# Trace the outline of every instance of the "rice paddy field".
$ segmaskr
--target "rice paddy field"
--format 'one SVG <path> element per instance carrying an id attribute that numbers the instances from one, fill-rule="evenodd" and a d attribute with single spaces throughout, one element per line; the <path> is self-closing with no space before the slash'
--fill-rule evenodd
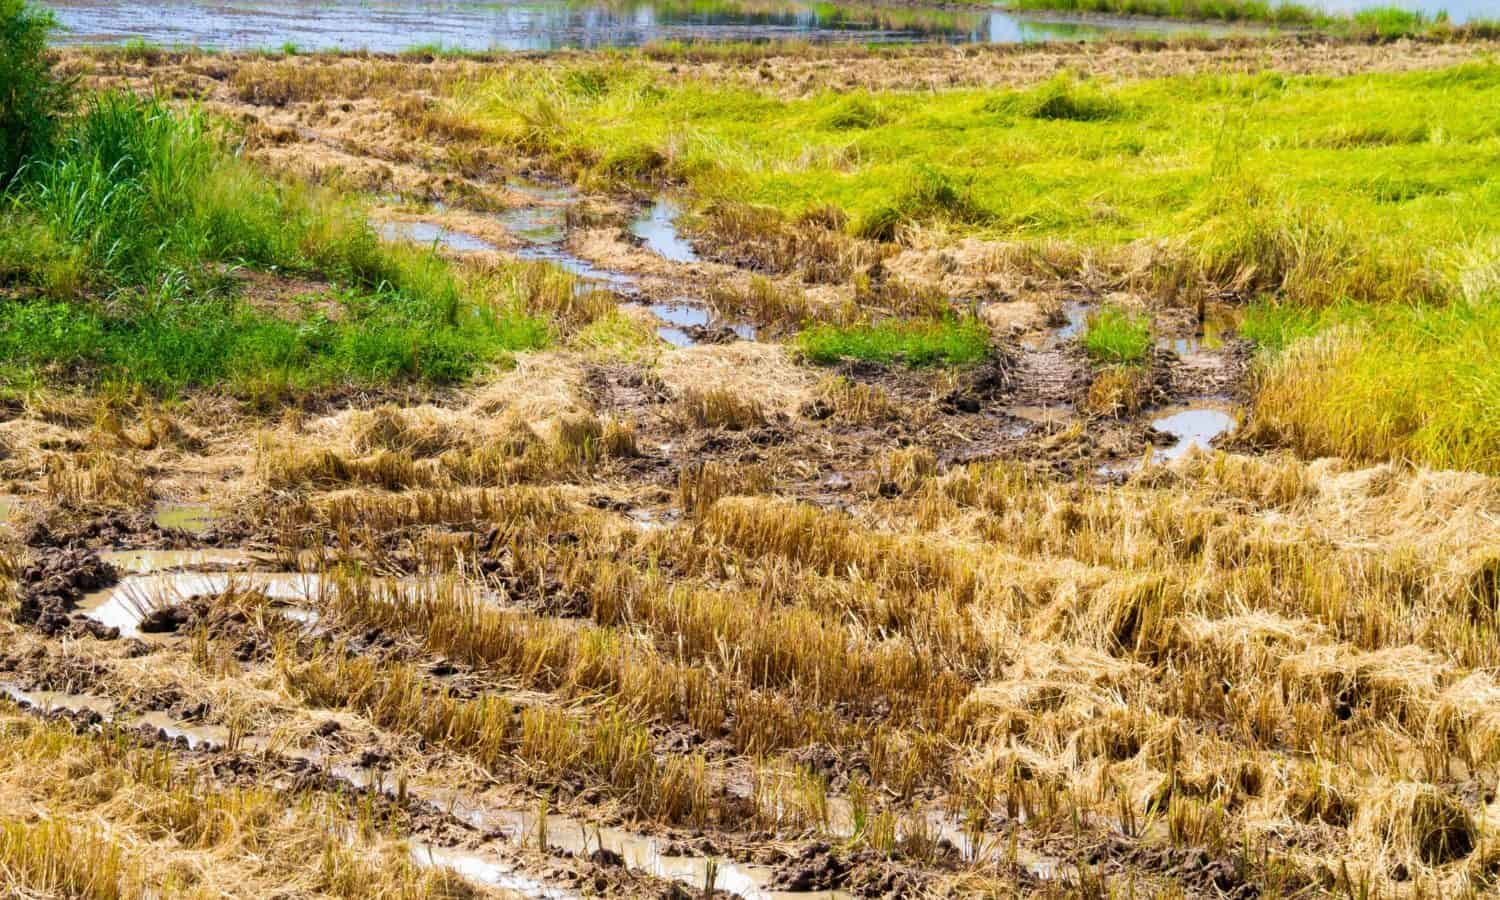
<path id="1" fill-rule="evenodd" d="M 1481 22 L 1383 33 L 1317 14 L 1323 30 L 1151 34 L 1020 44 L 677 43 L 553 53 L 274 51 L 58 46 L 38 8 L 0 3 L 0 329 L 0 896 L 24 898 L 397 898 L 1486 897 L 1500 886 L 1500 312 L 1500 46 Z"/>

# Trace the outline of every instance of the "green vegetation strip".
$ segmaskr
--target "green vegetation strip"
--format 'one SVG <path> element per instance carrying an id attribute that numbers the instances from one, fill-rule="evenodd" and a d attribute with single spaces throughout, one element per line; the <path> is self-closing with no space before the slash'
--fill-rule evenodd
<path id="1" fill-rule="evenodd" d="M 882 363 L 900 362 L 912 366 L 945 365 L 958 366 L 981 361 L 989 353 L 989 332 L 982 324 L 972 319 L 886 319 L 852 326 L 818 325 L 802 331 L 797 338 L 797 348 L 809 362 L 825 365 L 853 359 Z"/>
<path id="2" fill-rule="evenodd" d="M 1393 5 L 1367 8 L 1347 14 L 1329 13 L 1315 5 L 1277 0 L 1008 0 L 1002 5 L 1013 10 L 1143 16 L 1204 21 L 1242 22 L 1314 28 L 1339 32 L 1364 32 L 1386 37 L 1415 35 L 1447 27 L 1447 14 L 1430 15 Z M 1493 30 L 1497 23 L 1486 20 L 1467 24 L 1471 30 Z"/>

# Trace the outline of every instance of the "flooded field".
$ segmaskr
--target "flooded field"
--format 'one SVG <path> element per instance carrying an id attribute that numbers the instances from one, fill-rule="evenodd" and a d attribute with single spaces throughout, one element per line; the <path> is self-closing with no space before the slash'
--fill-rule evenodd
<path id="1" fill-rule="evenodd" d="M 584 3 L 549 0 L 522 2 L 353 2 L 349 0 L 297 0 L 289 2 L 174 0 L 164 3 L 120 3 L 91 0 L 47 0 L 66 30 L 60 37 L 65 43 L 114 44 L 140 39 L 151 43 L 234 50 L 291 46 L 307 51 L 344 49 L 395 52 L 415 47 L 512 51 L 635 46 L 654 41 L 687 40 L 760 41 L 772 40 L 853 41 L 1021 42 L 1096 37 L 1126 23 L 969 9 L 926 11 L 916 7 L 848 6 L 775 2 L 686 4 L 671 2 Z M 1152 27 L 1169 30 L 1176 26 L 1164 23 Z"/>
<path id="2" fill-rule="evenodd" d="M 1395 454 L 1303 452 L 1261 391 L 1301 360 L 1322 379 L 1351 359 L 1373 326 L 1346 320 L 1271 358 L 1275 314 L 1304 303 L 1309 318 L 1330 279 L 1276 270 L 1280 257 L 1338 248 L 1317 265 L 1363 264 L 1372 256 L 1321 220 L 1296 219 L 1298 242 L 1255 231 L 1222 265 L 1196 242 L 1208 228 L 1101 247 L 1111 228 L 1125 230 L 1137 182 L 1025 212 L 1012 193 L 943 173 L 992 151 L 1062 193 L 1079 179 L 1143 175 L 1192 204 L 1170 211 L 1173 227 L 1202 208 L 1203 115 L 1229 98 L 1295 104 L 1296 131 L 1257 143 L 1361 170 L 1432 152 L 1446 167 L 1475 167 L 1494 141 L 1489 123 L 1448 117 L 1416 129 L 1379 110 L 1379 127 L 1348 122 L 1370 98 L 1437 83 L 1481 118 L 1498 79 L 1483 43 L 1206 40 L 1035 48 L 764 48 L 745 57 L 659 58 L 649 53 L 504 59 L 62 51 L 57 66 L 93 98 L 60 155 L 103 142 L 88 164 L 23 173 L 0 254 L 0 895 L 143 898 L 1192 898 L 1486 896 L 1500 883 L 1500 480 Z M 324 5 L 331 40 L 378 41 L 419 30 L 416 9 Z M 1464 216 L 1481 191 L 1465 179 L 1451 197 L 1357 186 L 1359 200 L 1388 216 Z M 526 38 L 535 22 L 504 6 L 429 11 L 487 46 Z M 949 145 L 899 132 L 913 122 L 959 145 L 971 120 L 994 129 L 949 155 Z M 127 185 L 91 206 L 78 172 Z M 944 161 L 890 175 L 891 148 Z M 1338 283 L 1377 290 L 1411 273 L 1395 269 Z M 246 36 L 298 8 L 253 9 Z M 700 106 L 734 120 L 717 134 L 696 127 Z M 611 35 L 604 11 L 556 12 Z M 1163 102 L 1174 149 L 1148 143 Z M 1479 244 L 1423 257 L 1469 265 Z M 1486 258 L 1450 281 L 1490 284 Z"/>

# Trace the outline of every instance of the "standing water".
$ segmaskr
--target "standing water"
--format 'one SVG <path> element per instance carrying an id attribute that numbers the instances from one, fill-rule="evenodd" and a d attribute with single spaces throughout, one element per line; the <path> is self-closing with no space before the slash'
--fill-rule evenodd
<path id="1" fill-rule="evenodd" d="M 663 199 L 657 201 L 640 217 L 631 224 L 630 230 L 633 235 L 642 240 L 647 249 L 672 262 L 689 263 L 697 261 L 698 257 L 691 244 L 677 232 L 676 221 L 682 210 L 674 203 Z"/>
<path id="2" fill-rule="evenodd" d="M 1172 435 L 1176 440 L 1171 446 L 1159 449 L 1153 454 L 1156 461 L 1161 462 L 1181 457 L 1194 448 L 1208 450 L 1212 441 L 1231 430 L 1235 424 L 1234 416 L 1226 410 L 1208 406 L 1192 406 L 1152 420 L 1152 426 L 1159 431 Z"/>
<path id="3" fill-rule="evenodd" d="M 395 52 L 420 47 L 475 51 L 522 51 L 640 45 L 652 41 L 799 39 L 820 42 L 852 40 L 863 42 L 1025 42 L 1096 37 L 1121 26 L 1141 31 L 1142 23 L 1012 13 L 995 10 L 920 10 L 907 8 L 841 7 L 805 2 L 757 2 L 743 6 L 728 2 L 686 3 L 676 0 L 649 0 L 625 4 L 598 0 L 512 0 L 508 2 L 400 2 L 377 0 L 42 0 L 56 15 L 65 31 L 57 37 L 63 43 L 114 44 L 133 40 L 225 50 L 296 48 L 301 51 L 352 50 Z M 1148 28 L 1159 31 L 1187 27 L 1181 24 L 1151 23 Z"/>

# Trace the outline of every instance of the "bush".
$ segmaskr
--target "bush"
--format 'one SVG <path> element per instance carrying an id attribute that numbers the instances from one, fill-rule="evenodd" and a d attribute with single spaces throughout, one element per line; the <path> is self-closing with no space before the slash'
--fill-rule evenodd
<path id="1" fill-rule="evenodd" d="M 51 146 L 69 101 L 69 85 L 54 76 L 45 57 L 47 35 L 56 23 L 50 13 L 32 7 L 23 0 L 0 0 L 0 190 L 8 188 L 27 159 L 46 153 Z"/>

